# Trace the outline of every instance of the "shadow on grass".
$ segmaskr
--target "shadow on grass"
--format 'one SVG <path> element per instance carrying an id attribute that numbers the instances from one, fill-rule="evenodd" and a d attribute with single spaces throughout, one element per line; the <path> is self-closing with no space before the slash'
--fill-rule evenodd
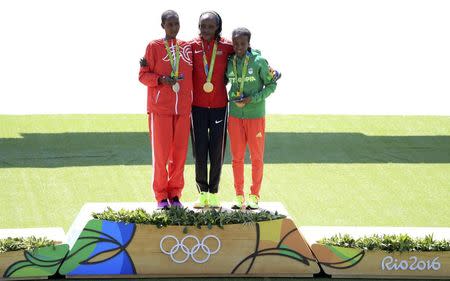
<path id="1" fill-rule="evenodd" d="M 265 163 L 414 163 L 450 163 L 450 136 L 368 136 L 358 133 L 306 133 L 266 132 Z M 22 134 L 20 138 L 0 138 L 0 168 L 19 167 L 44 167 L 95 166 L 118 165 L 151 165 L 151 150 L 148 133 L 144 132 L 90 132 L 86 133 L 64 133 L 52 134 L 42 133 Z M 189 148 L 187 164 L 193 164 L 191 149 Z M 229 149 L 227 148 L 225 163 L 230 163 Z M 249 163 L 248 156 L 246 162 Z"/>

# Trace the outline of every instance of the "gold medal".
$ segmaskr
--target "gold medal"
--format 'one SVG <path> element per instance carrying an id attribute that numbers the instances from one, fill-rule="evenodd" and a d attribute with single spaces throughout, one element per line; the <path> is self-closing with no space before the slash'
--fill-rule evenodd
<path id="1" fill-rule="evenodd" d="M 177 93 L 179 92 L 180 88 L 180 86 L 178 82 L 176 82 L 172 87 L 173 91 Z"/>
<path id="2" fill-rule="evenodd" d="M 211 82 L 212 77 L 213 73 L 216 56 L 218 44 L 217 40 L 216 42 L 215 40 L 214 45 L 212 53 L 210 65 L 208 65 L 207 57 L 206 56 L 205 49 L 203 45 L 203 41 L 202 40 L 202 45 L 203 59 L 204 69 L 206 77 L 206 81 L 203 86 L 203 88 L 204 92 L 209 93 L 213 92 L 214 86 Z"/>
<path id="3" fill-rule="evenodd" d="M 206 82 L 205 84 L 204 82 L 203 89 L 206 93 L 211 93 L 213 91 L 214 87 L 214 85 L 210 82 Z"/>

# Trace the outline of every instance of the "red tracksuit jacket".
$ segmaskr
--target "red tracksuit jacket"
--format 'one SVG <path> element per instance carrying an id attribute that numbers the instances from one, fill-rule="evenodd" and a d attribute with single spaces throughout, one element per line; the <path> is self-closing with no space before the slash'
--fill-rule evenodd
<path id="1" fill-rule="evenodd" d="M 175 45 L 177 40 L 180 47 L 180 59 L 179 74 L 184 75 L 184 79 L 178 81 L 180 85 L 180 91 L 177 93 L 173 91 L 171 85 L 158 84 L 158 78 L 163 75 L 170 76 L 172 69 L 170 64 L 170 60 L 164 45 L 164 39 L 160 39 L 149 42 L 144 58 L 147 60 L 148 66 L 140 68 L 139 77 L 139 81 L 148 87 L 147 111 L 162 114 L 181 115 L 190 114 L 193 96 L 192 89 L 192 53 L 190 44 L 184 41 L 172 39 L 168 43 L 173 56 L 175 59 Z"/>
<path id="2" fill-rule="evenodd" d="M 211 81 L 214 86 L 213 92 L 209 93 L 204 92 L 203 87 L 207 77 L 204 70 L 202 40 L 201 38 L 196 38 L 190 42 L 193 54 L 193 63 L 194 67 L 193 78 L 193 106 L 209 108 L 218 108 L 227 106 L 227 93 L 224 81 L 225 74 L 227 66 L 227 60 L 230 54 L 234 53 L 233 47 L 231 42 L 223 38 L 221 38 L 218 44 L 214 69 Z M 208 42 L 203 39 L 203 45 L 205 49 L 208 65 L 210 65 L 211 61 L 212 52 L 214 44 L 214 39 Z"/>

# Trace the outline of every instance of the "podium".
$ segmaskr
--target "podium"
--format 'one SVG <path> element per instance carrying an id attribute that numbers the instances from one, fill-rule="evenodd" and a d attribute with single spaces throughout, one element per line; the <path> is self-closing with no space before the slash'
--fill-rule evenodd
<path id="1" fill-rule="evenodd" d="M 194 226 L 170 226 L 159 228 L 153 225 L 145 225 L 97 220 L 90 218 L 90 213 L 103 211 L 108 207 L 117 210 L 124 208 L 129 210 L 142 208 L 151 213 L 155 204 L 143 203 L 91 203 L 84 206 L 68 233 L 67 240 L 71 250 L 58 272 L 69 278 L 89 278 L 101 275 L 103 277 L 211 277 L 234 276 L 268 276 L 311 277 L 320 270 L 315 258 L 306 242 L 292 220 L 288 218 L 247 224 L 235 224 L 225 225 L 221 228 L 217 226 L 198 228 Z M 287 214 L 282 204 L 274 202 L 270 203 L 260 203 L 261 209 L 282 214 Z M 231 203 L 223 203 L 222 211 L 231 211 Z"/>
<path id="2" fill-rule="evenodd" d="M 287 215 L 285 218 L 242 224 L 225 224 L 221 227 L 217 226 L 176 226 L 158 227 L 154 225 L 129 223 L 94 219 L 91 213 L 100 213 L 110 208 L 117 211 L 121 209 L 132 210 L 141 208 L 151 214 L 155 209 L 153 203 L 123 203 L 109 202 L 107 203 L 85 203 L 65 236 L 62 228 L 28 229 L 8 229 L 0 230 L 0 238 L 29 236 L 46 237 L 59 243 L 54 246 L 38 248 L 32 251 L 17 251 L 0 253 L 0 279 L 22 279 L 27 280 L 46 279 L 59 274 L 69 278 L 132 278 L 155 277 L 311 277 L 322 270 L 333 278 L 450 278 L 450 251 L 432 252 L 401 252 L 372 251 L 355 248 L 348 248 L 319 244 L 317 240 L 337 234 L 350 234 L 355 238 L 377 234 L 395 234 L 406 233 L 415 238 L 433 234 L 436 240 L 450 239 L 450 228 L 366 227 L 327 227 L 307 226 L 297 227 L 282 204 L 277 202 L 260 202 L 261 210 Z M 224 203 L 221 211 L 232 212 L 231 203 Z M 192 210 L 192 203 L 185 206 Z"/>
<path id="3" fill-rule="evenodd" d="M 437 279 L 450 278 L 450 251 L 420 251 L 390 252 L 378 250 L 365 250 L 357 248 L 350 248 L 325 245 L 315 242 L 322 238 L 345 233 L 351 234 L 353 238 L 367 237 L 377 234 L 407 234 L 411 237 L 423 237 L 432 234 L 435 240 L 449 240 L 450 236 L 450 228 L 438 227 L 329 227 L 305 226 L 301 228 L 311 248 L 325 273 L 334 278 L 376 278 L 389 279 L 398 278 L 415 279 L 419 278 L 428 279 Z"/>

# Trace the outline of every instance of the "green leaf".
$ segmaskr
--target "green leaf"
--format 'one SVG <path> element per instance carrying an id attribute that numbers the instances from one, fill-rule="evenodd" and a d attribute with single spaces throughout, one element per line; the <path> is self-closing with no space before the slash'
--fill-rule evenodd
<path id="1" fill-rule="evenodd" d="M 59 266 L 59 265 L 51 267 L 42 267 L 35 265 L 30 262 L 26 261 L 22 261 L 16 268 L 15 266 L 15 270 L 10 270 L 8 269 L 6 273 L 5 271 L 5 276 L 12 278 L 31 277 L 44 277 L 53 275 L 56 271 Z"/>

